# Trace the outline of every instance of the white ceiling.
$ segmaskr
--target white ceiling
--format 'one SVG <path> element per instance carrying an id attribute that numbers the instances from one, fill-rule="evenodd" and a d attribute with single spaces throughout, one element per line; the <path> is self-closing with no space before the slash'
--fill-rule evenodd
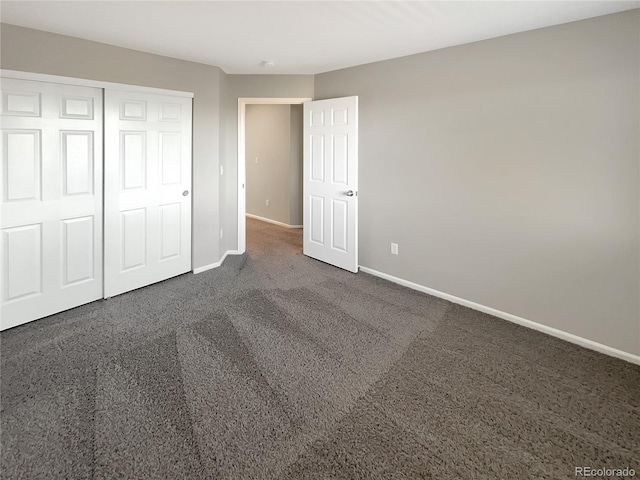
<path id="1" fill-rule="evenodd" d="M 221 67 L 227 73 L 244 73 L 313 74 L 476 41 L 640 7 L 640 1 L 390 1 L 129 1 L 13 1 L 1 0 L 0 17 L 3 22 Z M 276 67 L 265 68 L 260 63 L 265 60 L 275 61 Z"/>

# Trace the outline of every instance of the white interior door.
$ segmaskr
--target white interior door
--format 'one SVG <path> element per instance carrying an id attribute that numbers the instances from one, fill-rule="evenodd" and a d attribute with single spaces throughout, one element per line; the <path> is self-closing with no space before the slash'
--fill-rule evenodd
<path id="1" fill-rule="evenodd" d="M 103 293 L 102 242 L 102 89 L 2 78 L 2 128 L 1 260 L 1 307 L 0 328 L 5 329 L 101 298 Z"/>
<path id="2" fill-rule="evenodd" d="M 304 153 L 303 158 L 304 170 L 303 193 L 303 254 L 355 273 L 358 269 L 358 96 L 308 102 L 304 103 Z"/>
<path id="3" fill-rule="evenodd" d="M 187 272 L 191 270 L 191 160 L 192 104 L 190 98 L 110 90 L 105 91 L 105 298 L 119 294 Z"/>

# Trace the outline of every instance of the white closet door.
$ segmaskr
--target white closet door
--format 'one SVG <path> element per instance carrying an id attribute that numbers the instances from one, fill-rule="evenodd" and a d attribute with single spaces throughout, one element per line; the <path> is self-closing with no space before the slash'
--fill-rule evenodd
<path id="1" fill-rule="evenodd" d="M 110 297 L 184 273 L 191 270 L 191 137 L 192 107 L 190 98 L 107 90 L 105 97 L 105 297 Z"/>
<path id="2" fill-rule="evenodd" d="M 103 293 L 102 244 L 102 89 L 2 78 L 2 130 L 1 257 L 1 305 L 0 328 L 5 329 L 101 298 Z"/>

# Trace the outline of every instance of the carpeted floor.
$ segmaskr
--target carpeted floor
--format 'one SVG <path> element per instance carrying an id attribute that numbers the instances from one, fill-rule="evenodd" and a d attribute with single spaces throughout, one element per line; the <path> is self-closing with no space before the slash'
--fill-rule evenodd
<path id="1" fill-rule="evenodd" d="M 362 274 L 352 275 L 301 255 L 301 232 L 248 219 L 248 255 L 228 258 L 222 267 L 197 275 L 188 274 L 105 301 L 100 301 L 1 333 L 1 454 L 3 479 L 254 479 L 479 479 L 574 478 L 574 466 L 634 468 L 640 476 L 640 368 L 477 312 Z"/>

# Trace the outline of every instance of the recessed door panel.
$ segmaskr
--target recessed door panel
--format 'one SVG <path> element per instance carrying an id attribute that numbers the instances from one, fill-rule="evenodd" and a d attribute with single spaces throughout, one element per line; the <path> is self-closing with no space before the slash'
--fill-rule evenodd
<path id="1" fill-rule="evenodd" d="M 17 300 L 27 296 L 31 297 L 42 293 L 42 275 L 43 271 L 42 264 L 42 224 L 22 226 L 3 230 L 3 248 L 4 252 L 3 267 L 4 302 Z"/>
<path id="2" fill-rule="evenodd" d="M 348 244 L 347 240 L 348 232 L 348 206 L 347 201 L 331 199 L 332 206 L 331 219 L 331 238 L 332 240 L 331 245 L 333 249 L 343 252 L 347 252 Z"/>
<path id="3" fill-rule="evenodd" d="M 160 260 L 166 260 L 180 255 L 181 206 L 178 202 L 174 204 L 160 206 L 161 247 L 161 253 Z"/>
<path id="4" fill-rule="evenodd" d="M 5 201 L 39 200 L 41 196 L 41 167 L 40 130 L 9 130 L 3 132 L 4 140 L 5 189 Z"/>
<path id="5" fill-rule="evenodd" d="M 63 286 L 68 286 L 80 282 L 95 279 L 94 265 L 95 255 L 94 251 L 95 239 L 94 216 L 88 216 L 86 217 L 76 218 L 63 220 L 63 239 L 62 243 L 63 253 Z"/>
<path id="6" fill-rule="evenodd" d="M 161 181 L 163 185 L 168 185 L 181 184 L 181 171 L 180 164 L 181 160 L 180 137 L 180 133 L 168 132 L 161 132 L 159 135 L 160 144 L 159 148 L 160 154 L 161 176 Z"/>
<path id="7" fill-rule="evenodd" d="M 121 245 L 122 259 L 122 270 L 126 270 L 146 265 L 146 233 L 147 231 L 146 208 L 127 211 L 121 213 L 121 223 L 122 241 Z"/>
<path id="8" fill-rule="evenodd" d="M 40 92 L 14 91 L 3 91 L 3 107 L 2 114 L 5 115 L 28 116 L 40 116 Z"/>
<path id="9" fill-rule="evenodd" d="M 310 196 L 310 208 L 311 214 L 310 231 L 310 238 L 312 242 L 320 245 L 324 245 L 324 200 L 322 197 Z"/>
<path id="10" fill-rule="evenodd" d="M 93 120 L 93 98 L 75 97 L 70 97 L 62 96 L 60 118 L 86 119 Z"/>
<path id="11" fill-rule="evenodd" d="M 122 189 L 128 189 L 145 188 L 146 180 L 146 132 L 134 132 L 124 131 L 120 133 L 121 157 Z"/>
<path id="12" fill-rule="evenodd" d="M 348 108 L 336 108 L 331 110 L 332 112 L 332 126 L 348 125 Z"/>
<path id="13" fill-rule="evenodd" d="M 181 105 L 174 103 L 160 103 L 160 121 L 173 122 L 179 122 L 181 119 Z"/>
<path id="14" fill-rule="evenodd" d="M 348 185 L 348 135 L 344 134 L 339 134 L 337 135 L 332 135 L 332 180 L 334 184 Z"/>
<path id="15" fill-rule="evenodd" d="M 93 132 L 63 131 L 61 134 L 63 170 L 63 190 L 65 195 L 93 194 Z"/>
<path id="16" fill-rule="evenodd" d="M 310 135 L 311 149 L 311 158 L 310 160 L 311 166 L 310 170 L 311 174 L 311 180 L 320 182 L 324 182 L 325 166 L 324 143 L 324 135 Z"/>
<path id="17" fill-rule="evenodd" d="M 320 126 L 324 126 L 325 122 L 325 113 L 324 109 L 320 108 L 321 109 L 311 109 L 308 116 L 311 126 L 315 127 Z"/>
<path id="18" fill-rule="evenodd" d="M 146 121 L 147 115 L 147 106 L 146 101 L 132 100 L 127 100 L 125 99 L 120 102 L 120 120 Z"/>

